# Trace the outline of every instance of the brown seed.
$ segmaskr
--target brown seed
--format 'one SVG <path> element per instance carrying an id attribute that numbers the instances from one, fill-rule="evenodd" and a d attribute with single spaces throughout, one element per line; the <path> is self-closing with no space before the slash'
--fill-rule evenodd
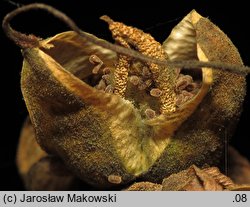
<path id="1" fill-rule="evenodd" d="M 185 90 L 183 90 L 182 93 L 185 97 L 189 97 L 189 98 L 193 97 L 193 94 Z"/>
<path id="2" fill-rule="evenodd" d="M 145 110 L 145 114 L 148 119 L 152 119 L 155 118 L 156 114 L 155 111 L 149 108 Z"/>
<path id="3" fill-rule="evenodd" d="M 179 106 L 188 101 L 195 95 L 193 94 L 192 93 L 185 90 L 184 90 L 179 94 L 178 94 L 176 102 L 176 105 Z"/>
<path id="4" fill-rule="evenodd" d="M 193 81 L 192 77 L 188 75 L 180 75 L 177 80 L 176 83 L 176 87 L 177 91 L 179 91 L 185 89 L 188 85 L 192 83 Z"/>
<path id="5" fill-rule="evenodd" d="M 140 80 L 141 79 L 137 76 L 134 75 L 129 77 L 129 81 L 134 85 L 135 85 L 135 86 L 139 84 Z"/>
<path id="6" fill-rule="evenodd" d="M 138 89 L 141 90 L 145 90 L 147 87 L 146 83 L 141 81 L 140 81 L 138 85 Z"/>
<path id="7" fill-rule="evenodd" d="M 177 97 L 176 101 L 176 105 L 179 106 L 184 102 L 184 95 L 183 94 L 179 94 Z"/>
<path id="8" fill-rule="evenodd" d="M 109 67 L 105 67 L 103 70 L 103 74 L 109 74 L 111 70 L 110 69 Z"/>
<path id="9" fill-rule="evenodd" d="M 176 68 L 175 71 L 177 76 L 180 75 L 181 69 L 182 68 Z"/>
<path id="10" fill-rule="evenodd" d="M 199 90 L 199 84 L 194 82 L 192 83 L 190 83 L 186 88 L 187 91 L 189 92 L 193 92 L 197 91 L 198 88 Z"/>
<path id="11" fill-rule="evenodd" d="M 151 73 L 148 67 L 144 66 L 142 71 L 142 75 L 145 77 L 150 77 L 151 75 Z"/>
<path id="12" fill-rule="evenodd" d="M 152 79 L 147 79 L 145 82 L 145 84 L 148 86 L 146 87 L 150 87 L 152 83 Z"/>
<path id="13" fill-rule="evenodd" d="M 102 79 L 104 80 L 107 85 L 109 85 L 111 83 L 111 79 L 110 75 L 106 74 L 107 75 L 102 75 Z"/>
<path id="14" fill-rule="evenodd" d="M 114 91 L 114 87 L 112 85 L 108 85 L 105 89 L 105 92 L 108 93 L 113 93 Z"/>
<path id="15" fill-rule="evenodd" d="M 157 88 L 153 88 L 152 90 L 151 88 L 150 95 L 154 97 L 158 97 L 161 96 L 162 92 L 161 90 Z"/>
<path id="16" fill-rule="evenodd" d="M 98 64 L 93 68 L 92 72 L 93 74 L 97 74 L 98 73 L 100 69 L 103 64 L 102 60 L 97 56 L 95 55 L 90 55 L 89 58 L 90 63 L 94 64 Z"/>
<path id="17" fill-rule="evenodd" d="M 122 181 L 122 177 L 117 175 L 109 175 L 108 177 L 108 181 L 111 183 L 116 184 L 120 184 Z"/>
<path id="18" fill-rule="evenodd" d="M 99 90 L 103 90 L 103 92 L 106 88 L 106 84 L 104 80 L 102 78 L 97 85 L 94 87 Z"/>
<path id="19" fill-rule="evenodd" d="M 103 63 L 100 58 L 96 55 L 90 55 L 89 58 L 90 63 L 94 64 L 101 63 L 102 64 Z"/>
<path id="20" fill-rule="evenodd" d="M 98 74 L 99 71 L 102 65 L 100 64 L 96 66 L 92 69 L 92 73 L 94 74 Z"/>

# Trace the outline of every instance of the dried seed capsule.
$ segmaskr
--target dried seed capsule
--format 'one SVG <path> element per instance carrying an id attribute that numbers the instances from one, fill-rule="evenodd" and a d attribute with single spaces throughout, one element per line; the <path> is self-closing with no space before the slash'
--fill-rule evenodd
<path id="1" fill-rule="evenodd" d="M 76 72 L 79 68 L 79 55 L 90 52 L 100 54 L 105 60 L 105 65 L 114 66 L 117 62 L 117 54 L 102 48 L 97 50 L 97 45 L 90 44 L 83 38 L 79 38 L 74 32 L 67 32 L 42 41 L 38 48 L 34 46 L 27 48 L 22 44 L 24 59 L 21 84 L 23 95 L 32 121 L 37 132 L 36 139 L 43 149 L 50 153 L 60 157 L 65 165 L 86 182 L 99 188 L 106 188 L 113 185 L 108 180 L 108 175 L 120 175 L 124 184 L 128 183 L 138 178 L 154 182 L 161 182 L 163 178 L 184 169 L 194 163 L 202 166 L 206 164 L 213 165 L 219 164 L 223 156 L 224 134 L 218 130 L 224 125 L 230 136 L 238 118 L 245 92 L 245 80 L 244 76 L 226 71 L 207 68 L 201 68 L 202 76 L 202 84 L 198 94 L 187 103 L 182 106 L 181 110 L 176 110 L 176 97 L 175 90 L 176 74 L 168 74 L 171 68 L 163 68 L 155 64 L 148 64 L 156 86 L 163 91 L 159 101 L 140 93 L 125 97 L 104 93 L 93 88 L 89 82 L 81 81 Z M 230 41 L 220 30 L 204 18 L 192 11 L 175 29 L 164 45 L 167 53 L 170 49 L 169 59 L 187 60 L 182 54 L 194 57 L 198 56 L 198 60 L 209 62 L 211 60 L 223 62 L 230 64 L 242 64 L 239 54 Z M 126 38 L 133 41 L 135 46 L 142 53 L 160 59 L 165 59 L 165 52 L 158 54 L 160 44 L 155 43 L 154 39 L 130 27 L 122 27 Z M 146 120 L 139 113 L 145 110 L 144 105 L 154 105 L 161 114 L 152 120 Z M 85 64 L 86 57 L 83 57 L 83 69 L 87 72 L 83 79 L 87 80 L 94 75 L 89 74 L 89 61 Z M 53 52 L 44 48 L 50 44 L 54 45 Z M 69 53 L 71 55 L 62 61 L 59 57 Z M 111 86 L 107 86 L 105 90 L 110 91 Z M 143 82 L 140 87 L 148 86 Z M 144 41 L 141 37 L 144 37 L 150 41 Z M 106 56 L 106 51 L 113 57 Z M 115 83 L 113 74 L 111 81 Z M 42 50 L 40 45 L 46 45 Z M 112 26 L 124 26 L 120 24 Z"/>

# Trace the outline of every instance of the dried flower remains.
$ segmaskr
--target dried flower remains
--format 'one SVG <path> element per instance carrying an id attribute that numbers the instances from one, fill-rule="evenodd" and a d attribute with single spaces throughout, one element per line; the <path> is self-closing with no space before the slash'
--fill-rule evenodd
<path id="1" fill-rule="evenodd" d="M 201 16 L 194 9 L 174 28 L 168 38 L 161 44 L 150 35 L 137 28 L 113 20 L 107 16 L 100 17 L 107 23 L 115 41 L 114 45 L 82 31 L 64 14 L 44 4 L 32 4 L 19 8 L 5 17 L 3 27 L 7 35 L 21 47 L 24 59 L 21 77 L 21 87 L 23 95 L 35 133 L 36 140 L 40 147 L 48 154 L 60 158 L 68 169 L 75 175 L 86 182 L 99 188 L 104 188 L 126 184 L 138 178 L 153 182 L 161 182 L 163 178 L 188 168 L 192 163 L 198 166 L 209 165 L 220 165 L 223 159 L 224 136 L 221 132 L 222 126 L 226 127 L 227 133 L 231 134 L 240 114 L 241 105 L 245 95 L 245 75 L 248 68 L 244 67 L 238 51 L 224 33 L 207 19 Z M 9 26 L 9 22 L 15 15 L 34 8 L 47 10 L 67 23 L 74 31 L 63 32 L 47 39 L 42 40 L 33 35 L 28 36 L 15 31 Z M 219 68 L 223 70 L 214 70 L 210 67 Z"/>

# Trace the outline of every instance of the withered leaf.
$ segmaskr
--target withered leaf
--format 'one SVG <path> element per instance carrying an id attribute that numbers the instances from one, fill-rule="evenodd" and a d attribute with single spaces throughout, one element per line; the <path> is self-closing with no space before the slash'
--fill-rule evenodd
<path id="1" fill-rule="evenodd" d="M 214 167 L 209 168 L 201 169 L 194 165 L 189 168 L 176 174 L 172 174 L 172 175 L 164 179 L 162 184 L 163 186 L 162 190 L 173 191 L 171 190 L 178 191 L 216 191 L 229 190 L 236 186 L 231 179 L 227 177 L 220 172 L 218 168 Z"/>
<path id="2" fill-rule="evenodd" d="M 34 164 L 30 170 L 27 175 L 27 178 L 25 184 L 26 184 L 26 188 L 30 190 L 50 190 L 54 191 L 59 190 L 70 190 L 76 186 L 76 179 L 74 175 L 68 170 L 66 168 L 63 162 L 59 159 L 55 157 L 52 156 L 48 156 L 43 158 Z"/>
<path id="3" fill-rule="evenodd" d="M 250 190 L 250 185 L 245 185 L 247 184 L 241 185 L 235 184 L 230 178 L 221 173 L 217 167 L 210 167 L 201 169 L 194 165 L 185 170 L 178 172 L 180 173 L 173 174 L 163 180 L 162 185 L 154 183 L 148 182 L 141 182 L 135 183 L 124 190 L 131 191 L 223 191 L 227 190 L 234 191 L 246 191 Z"/>
<path id="4" fill-rule="evenodd" d="M 67 190 L 71 189 L 76 186 L 75 183 L 76 179 L 74 175 L 67 169 L 62 161 L 56 157 L 50 156 L 44 151 L 41 148 L 36 141 L 34 129 L 31 123 L 29 118 L 27 118 L 24 124 L 22 129 L 18 147 L 17 156 L 17 163 L 19 172 L 23 180 L 25 186 L 27 190 Z"/>
<path id="5" fill-rule="evenodd" d="M 201 184 L 203 187 L 205 191 L 219 191 L 223 190 L 223 186 L 217 181 L 208 173 L 206 171 L 202 170 L 195 166 L 193 166 L 195 172 L 197 176 L 197 178 L 201 183 Z"/>
<path id="6" fill-rule="evenodd" d="M 235 149 L 231 147 L 229 147 L 229 157 L 228 155 L 229 161 L 229 175 L 232 180 L 237 184 L 243 185 L 246 184 L 250 185 L 250 162 L 244 157 Z"/>
<path id="7" fill-rule="evenodd" d="M 37 142 L 35 136 L 34 128 L 33 127 L 29 118 L 27 118 L 23 125 L 20 135 L 17 151 L 17 162 L 18 170 L 23 180 L 26 180 L 27 176 L 28 173 L 32 166 L 42 158 L 47 156 L 47 153 L 43 150 L 41 148 Z"/>

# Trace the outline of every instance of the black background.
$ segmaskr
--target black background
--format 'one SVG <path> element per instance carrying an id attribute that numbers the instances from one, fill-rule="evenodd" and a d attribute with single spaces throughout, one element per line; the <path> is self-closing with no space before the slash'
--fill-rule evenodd
<path id="1" fill-rule="evenodd" d="M 63 1 L 53 0 L 48 1 L 36 1 L 47 3 L 66 13 L 69 16 L 85 31 L 94 34 L 99 37 L 111 41 L 111 36 L 106 24 L 98 18 L 106 13 L 115 20 L 123 22 L 141 29 L 155 37 L 155 39 L 161 42 L 165 40 L 174 26 L 188 13 L 194 8 L 203 16 L 207 17 L 214 23 L 220 27 L 230 38 L 238 49 L 245 64 L 250 66 L 250 29 L 249 31 L 250 19 L 248 13 L 248 5 L 238 1 L 229 2 L 225 1 L 224 5 L 221 1 L 214 2 L 210 1 L 202 1 L 193 2 L 184 0 L 182 1 L 162 1 L 159 3 L 156 1 L 133 2 L 123 1 L 85 1 L 67 0 Z M 22 57 L 19 48 L 6 38 L 2 31 L 0 31 L 0 76 L 1 92 L 0 97 L 1 107 L 0 164 L 0 190 L 23 190 L 23 186 L 16 169 L 15 162 L 15 154 L 20 130 L 23 121 L 27 115 L 27 111 L 21 94 L 20 85 L 20 74 L 22 63 Z M 41 11 L 35 11 L 18 16 L 12 23 L 13 27 L 18 30 L 27 33 L 32 33 L 44 38 L 68 30 L 64 24 L 45 12 Z M 250 94 L 247 94 L 243 107 L 243 112 L 235 134 L 231 142 L 241 153 L 250 159 L 250 146 L 249 142 L 250 136 L 249 128 L 250 114 L 249 106 Z M 6 1 L 2 0 L 0 3 L 0 20 L 2 20 L 4 15 L 17 7 Z M 27 4 L 35 1 L 16 0 L 20 4 Z M 248 75 L 247 79 L 249 88 L 250 79 Z"/>

